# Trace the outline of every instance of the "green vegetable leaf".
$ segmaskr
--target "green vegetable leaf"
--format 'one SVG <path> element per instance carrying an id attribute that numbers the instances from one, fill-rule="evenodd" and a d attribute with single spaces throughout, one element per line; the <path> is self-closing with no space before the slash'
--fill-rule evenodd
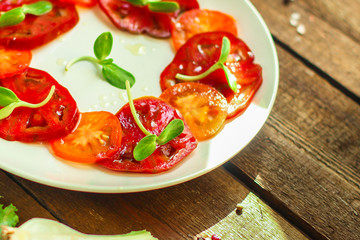
<path id="1" fill-rule="evenodd" d="M 4 208 L 2 204 L 0 204 L 0 226 L 3 225 L 9 226 L 14 228 L 19 221 L 19 219 L 16 213 L 17 209 L 16 207 L 11 204 L 8 206 Z M 0 237 L 1 235 L 1 227 L 0 229 Z"/>
<path id="2" fill-rule="evenodd" d="M 94 53 L 97 59 L 102 60 L 103 60 L 107 57 L 108 57 L 112 49 L 113 42 L 113 38 L 111 33 L 109 32 L 104 32 L 95 40 L 94 47 Z"/>
<path id="3" fill-rule="evenodd" d="M 26 4 L 22 6 L 23 12 L 26 14 L 30 14 L 38 16 L 43 15 L 51 11 L 53 7 L 52 3 L 51 3 L 47 1 L 41 1 L 31 4 L 28 5 Z"/>
<path id="4" fill-rule="evenodd" d="M 183 81 L 196 81 L 204 78 L 211 74 L 213 72 L 219 69 L 223 69 L 227 80 L 228 84 L 232 91 L 236 92 L 237 90 L 237 83 L 236 78 L 231 72 L 225 65 L 225 63 L 227 59 L 230 52 L 231 45 L 230 40 L 226 37 L 225 36 L 222 40 L 222 46 L 220 55 L 219 60 L 215 63 L 208 69 L 204 72 L 198 75 L 192 75 L 192 76 L 180 74 L 176 74 L 175 78 L 179 79 Z"/>
<path id="5" fill-rule="evenodd" d="M 15 93 L 9 89 L 8 88 L 0 87 L 0 106 L 2 106 L 4 107 L 10 104 L 19 100 Z"/>
<path id="6" fill-rule="evenodd" d="M 126 89 L 126 84 L 124 83 L 128 80 L 131 87 L 135 84 L 135 77 L 129 72 L 123 69 L 114 63 L 112 58 L 105 59 L 109 56 L 111 51 L 113 42 L 113 38 L 110 32 L 104 32 L 95 40 L 94 47 L 94 53 L 96 58 L 89 56 L 85 56 L 74 59 L 68 62 L 68 63 L 65 67 L 65 71 L 68 71 L 71 66 L 76 63 L 82 61 L 88 61 L 98 65 L 102 65 L 102 74 L 105 80 L 115 87 L 122 89 Z"/>
<path id="7" fill-rule="evenodd" d="M 130 88 L 131 87 L 135 84 L 135 77 L 129 72 L 121 68 L 112 62 L 111 64 L 107 64 L 103 66 L 102 73 L 105 79 L 112 85 L 121 89 L 126 89 L 126 84 L 124 83 L 128 80 L 130 84 Z"/>
<path id="8" fill-rule="evenodd" d="M 26 15 L 23 12 L 22 8 L 18 7 L 20 8 L 15 8 L 9 11 L 2 14 L 1 13 L 0 20 L 0 27 L 12 26 L 20 23 L 23 21 L 24 21 Z"/>
<path id="9" fill-rule="evenodd" d="M 163 145 L 167 143 L 178 136 L 183 132 L 184 128 L 184 122 L 180 119 L 175 119 L 170 122 L 157 138 L 157 142 L 159 145 Z"/>
<path id="10" fill-rule="evenodd" d="M 129 2 L 134 5 L 139 6 L 145 6 L 147 1 L 145 0 L 126 0 Z"/>
<path id="11" fill-rule="evenodd" d="M 178 3 L 176 2 L 150 2 L 147 4 L 150 11 L 155 12 L 160 12 L 169 13 L 177 11 L 180 7 Z"/>
<path id="12" fill-rule="evenodd" d="M 157 136 L 152 134 L 153 135 L 148 135 L 139 141 L 137 145 L 135 147 L 133 151 L 133 155 L 135 160 L 137 161 L 141 161 L 145 159 L 151 155 L 156 149 L 156 142 Z"/>
<path id="13" fill-rule="evenodd" d="M 25 20 L 26 14 L 30 14 L 38 16 L 43 15 L 47 13 L 52 10 L 53 6 L 50 2 L 46 1 L 41 1 L 31 4 L 25 4 L 21 7 L 18 7 L 1 14 L 0 19 L 0 27 L 12 26 L 20 23 Z"/>

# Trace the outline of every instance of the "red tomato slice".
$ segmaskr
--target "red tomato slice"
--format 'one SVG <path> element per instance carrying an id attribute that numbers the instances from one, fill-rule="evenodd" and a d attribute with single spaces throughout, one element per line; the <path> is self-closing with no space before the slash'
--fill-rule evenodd
<path id="1" fill-rule="evenodd" d="M 34 109 L 21 107 L 15 109 L 11 115 L 4 119 L 0 120 L 0 137 L 6 140 L 27 142 L 46 141 L 62 137 L 70 133 L 75 127 L 77 123 L 79 115 L 78 109 L 75 101 L 70 94 L 67 89 L 62 86 L 46 72 L 32 68 L 28 68 L 27 72 L 13 77 L 1 80 L 0 85 L 7 88 L 11 89 L 21 100 L 32 103 L 38 103 L 44 100 L 48 94 L 52 85 L 56 87 L 55 92 L 50 101 L 42 107 Z"/>
<path id="2" fill-rule="evenodd" d="M 205 140 L 210 138 L 217 134 L 224 124 L 227 116 L 227 111 L 228 105 L 227 101 L 223 95 L 215 89 L 207 85 L 189 82 L 190 83 L 179 83 L 170 88 L 167 89 L 159 96 L 166 101 L 172 106 L 180 111 L 194 136 L 195 136 L 197 140 Z"/>
<path id="3" fill-rule="evenodd" d="M 238 85 L 238 89 L 236 93 L 231 90 L 227 83 L 225 75 L 222 69 L 216 70 L 205 78 L 197 81 L 199 82 L 214 87 L 225 96 L 229 104 L 227 119 L 233 118 L 243 112 L 249 104 L 254 95 L 262 83 L 262 69 L 260 65 L 254 63 L 254 55 L 245 43 L 240 39 L 227 32 L 211 32 L 207 33 L 201 33 L 196 35 L 187 41 L 178 51 L 173 60 L 164 70 L 161 74 L 160 81 L 160 86 L 163 91 L 181 81 L 174 77 L 178 73 L 189 75 L 197 75 L 205 71 L 218 61 L 220 54 L 222 43 L 222 38 L 225 36 L 230 40 L 231 44 L 230 54 L 225 64 L 236 78 Z"/>
<path id="4" fill-rule="evenodd" d="M 31 61 L 32 55 L 30 51 L 22 51 L 7 49 L 0 46 L 0 79 L 11 77 L 17 74 L 19 74 L 25 71 L 28 67 Z"/>
<path id="5" fill-rule="evenodd" d="M 145 135 L 137 126 L 132 116 L 129 104 L 124 105 L 116 115 L 120 121 L 123 129 L 123 134 L 122 143 L 118 157 L 114 159 L 109 159 L 97 162 L 107 168 L 117 171 L 134 172 L 157 173 L 165 171 L 170 169 L 193 151 L 197 147 L 197 142 L 186 124 L 183 133 L 163 146 L 158 146 L 154 153 L 142 161 L 136 161 L 133 157 L 133 150 L 136 145 Z M 153 134 L 159 135 L 168 124 L 168 123 L 174 119 L 182 119 L 181 115 L 177 111 L 164 101 L 154 97 L 143 97 L 133 101 L 141 122 L 148 131 Z"/>
<path id="6" fill-rule="evenodd" d="M 80 114 L 80 121 L 75 131 L 64 137 L 51 142 L 52 149 L 55 155 L 64 159 L 76 162 L 87 163 L 94 163 L 94 162 L 112 157 L 119 149 L 121 144 L 122 132 L 121 125 L 117 117 L 111 113 L 102 111 L 100 112 L 88 112 Z"/>
<path id="7" fill-rule="evenodd" d="M 171 18 L 177 16 L 180 12 L 195 8 L 199 8 L 199 5 L 196 0 L 169 0 L 174 2 L 178 2 L 180 6 L 180 11 L 172 14 L 164 13 L 153 12 L 149 11 L 148 7 L 140 7 L 133 5 L 125 0 L 99 0 L 99 4 L 102 9 L 110 19 L 117 28 L 131 32 L 136 34 L 145 33 L 151 36 L 159 38 L 165 38 L 170 37 L 171 33 Z"/>
<path id="8" fill-rule="evenodd" d="M 231 33 L 235 36 L 237 36 L 237 24 L 235 19 L 231 16 L 221 12 L 212 10 L 202 9 L 193 9 L 183 13 L 177 20 L 172 22 L 172 39 L 175 50 L 177 50 L 189 39 L 193 36 L 199 33 L 207 32 L 220 31 L 225 31 Z"/>
<path id="9" fill-rule="evenodd" d="M 96 5 L 99 2 L 96 0 L 58 0 L 62 2 L 69 3 L 77 5 L 84 7 L 90 8 Z"/>
<path id="10" fill-rule="evenodd" d="M 16 25 L 0 28 L 0 45 L 4 46 L 8 48 L 23 50 L 29 50 L 44 45 L 57 37 L 73 28 L 79 20 L 77 12 L 74 5 L 57 2 L 53 1 L 53 9 L 48 13 L 44 15 L 38 16 L 28 14 L 23 22 Z"/>

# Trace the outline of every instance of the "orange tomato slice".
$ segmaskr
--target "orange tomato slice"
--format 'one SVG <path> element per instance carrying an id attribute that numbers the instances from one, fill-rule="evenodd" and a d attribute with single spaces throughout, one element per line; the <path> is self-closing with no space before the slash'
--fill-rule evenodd
<path id="1" fill-rule="evenodd" d="M 100 111 L 98 112 L 91 112 L 81 113 L 80 121 L 75 131 L 64 137 L 51 142 L 52 149 L 55 155 L 61 158 L 71 161 L 85 163 L 91 163 L 110 158 L 118 152 L 121 144 L 122 134 L 122 130 L 120 122 L 115 115 L 109 112 Z"/>
<path id="2" fill-rule="evenodd" d="M 21 73 L 25 71 L 28 68 L 32 58 L 32 55 L 30 51 L 22 51 L 9 49 L 2 47 L 0 47 L 0 79 L 8 78 Z"/>
<path id="3" fill-rule="evenodd" d="M 189 82 L 185 82 L 174 85 L 166 90 L 159 96 L 175 108 L 178 109 L 183 116 L 192 133 L 200 141 L 208 139 L 217 134 L 222 128 L 225 122 L 227 115 L 228 104 L 226 98 L 214 88 L 204 84 Z"/>
<path id="4" fill-rule="evenodd" d="M 221 12 L 212 10 L 202 9 L 194 9 L 185 12 L 175 21 L 172 24 L 172 39 L 175 50 L 177 50 L 189 39 L 193 36 L 199 33 L 208 32 L 219 31 L 223 31 L 231 33 L 235 36 L 237 36 L 237 24 L 235 19 L 231 16 Z"/>

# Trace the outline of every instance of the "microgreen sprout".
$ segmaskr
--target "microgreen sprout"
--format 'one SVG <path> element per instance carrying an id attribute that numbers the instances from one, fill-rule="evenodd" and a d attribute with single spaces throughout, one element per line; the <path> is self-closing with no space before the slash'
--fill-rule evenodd
<path id="1" fill-rule="evenodd" d="M 164 145 L 178 136 L 183 132 L 184 128 L 184 122 L 180 119 L 175 119 L 170 122 L 160 134 L 159 136 L 152 134 L 144 127 L 139 118 L 137 114 L 131 94 L 129 81 L 126 81 L 126 88 L 129 101 L 129 104 L 131 112 L 137 125 L 140 129 L 146 136 L 138 142 L 138 143 L 135 147 L 133 152 L 133 156 L 136 161 L 141 161 L 150 156 L 156 149 L 157 144 L 160 145 Z"/>
<path id="2" fill-rule="evenodd" d="M 214 64 L 208 69 L 204 72 L 198 75 L 191 76 L 187 75 L 180 74 L 176 74 L 175 78 L 185 81 L 196 81 L 204 78 L 213 72 L 218 69 L 223 69 L 229 86 L 232 90 L 232 91 L 236 92 L 237 90 L 237 85 L 236 78 L 231 72 L 225 65 L 225 63 L 227 59 L 230 52 L 231 45 L 230 40 L 226 37 L 225 36 L 222 40 L 222 44 L 221 53 L 218 61 Z"/>
<path id="3" fill-rule="evenodd" d="M 155 0 L 126 0 L 136 6 L 147 6 L 151 12 L 162 12 L 169 13 L 177 11 L 180 7 L 178 3 L 176 2 L 167 1 Z"/>
<path id="4" fill-rule="evenodd" d="M 12 113 L 14 109 L 18 107 L 39 108 L 43 106 L 47 103 L 48 103 L 55 91 L 55 86 L 52 86 L 47 96 L 42 102 L 35 104 L 30 103 L 23 101 L 18 98 L 14 92 L 7 88 L 1 87 L 0 88 L 0 104 L 3 108 L 0 109 L 0 120 L 3 119 L 7 118 Z"/>
<path id="5" fill-rule="evenodd" d="M 65 67 L 65 71 L 68 71 L 71 66 L 76 63 L 82 61 L 89 61 L 97 65 L 102 66 L 102 74 L 105 80 L 109 82 L 112 85 L 121 89 L 126 89 L 125 82 L 127 80 L 129 81 L 131 86 L 133 86 L 135 82 L 135 77 L 129 72 L 121 68 L 117 65 L 113 63 L 113 58 L 106 58 L 109 56 L 112 49 L 113 42 L 113 38 L 110 32 L 104 32 L 96 39 L 93 48 L 95 57 L 87 56 L 80 57 L 70 61 Z"/>
<path id="6" fill-rule="evenodd" d="M 12 26 L 20 23 L 25 20 L 26 14 L 29 14 L 38 16 L 43 15 L 51 11 L 53 7 L 53 6 L 50 2 L 46 1 L 41 1 L 31 4 L 24 4 L 23 6 L 15 8 L 1 14 L 0 19 L 0 27 L 3 27 Z"/>

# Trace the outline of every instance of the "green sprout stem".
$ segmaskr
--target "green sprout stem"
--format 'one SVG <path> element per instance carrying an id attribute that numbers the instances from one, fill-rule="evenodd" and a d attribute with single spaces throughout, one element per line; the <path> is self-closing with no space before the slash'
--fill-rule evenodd
<path id="1" fill-rule="evenodd" d="M 39 108 L 43 106 L 50 101 L 55 91 L 55 86 L 53 85 L 50 90 L 47 96 L 44 100 L 39 103 L 35 104 L 30 103 L 19 100 L 13 102 L 1 109 L 0 110 L 0 119 L 3 119 L 7 117 L 12 113 L 15 108 L 20 107 L 35 108 Z"/>
<path id="2" fill-rule="evenodd" d="M 147 136 L 152 135 L 149 131 L 147 131 L 145 127 L 143 125 L 138 117 L 131 94 L 130 87 L 131 89 L 129 80 L 126 80 L 126 87 L 129 103 L 130 109 L 136 123 L 142 132 Z"/>
<path id="3" fill-rule="evenodd" d="M 73 65 L 78 62 L 83 61 L 89 61 L 95 64 L 100 64 L 101 60 L 99 60 L 93 57 L 89 56 L 84 56 L 82 57 L 81 57 L 74 59 L 67 63 L 67 65 L 65 67 L 65 71 L 68 71 L 72 65 Z"/>

